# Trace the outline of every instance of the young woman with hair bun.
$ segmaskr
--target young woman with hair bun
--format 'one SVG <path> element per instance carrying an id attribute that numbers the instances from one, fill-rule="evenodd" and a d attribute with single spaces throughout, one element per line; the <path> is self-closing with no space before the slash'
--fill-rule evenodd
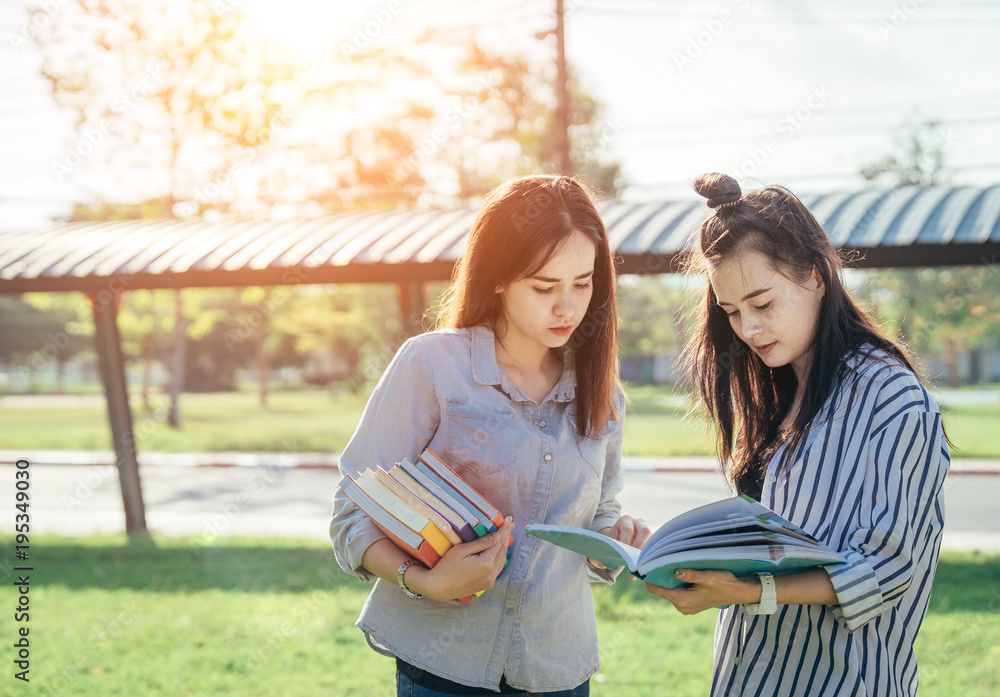
<path id="1" fill-rule="evenodd" d="M 905 349 L 885 335 L 841 284 L 839 256 L 819 222 L 789 190 L 774 185 L 744 194 L 733 178 L 717 173 L 700 176 L 694 187 L 714 211 L 697 230 L 692 270 L 706 274 L 707 285 L 698 325 L 686 353 L 694 383 L 718 435 L 717 450 L 734 492 L 751 496 L 842 554 L 848 563 L 783 576 L 738 578 L 723 570 L 679 570 L 676 575 L 690 585 L 673 590 L 649 585 L 650 591 L 671 601 L 685 615 L 724 605 L 717 624 L 712 695 L 915 695 L 919 677 L 913 644 L 928 605 L 944 525 L 943 486 L 950 459 L 940 410 L 919 378 Z"/>
<path id="2" fill-rule="evenodd" d="M 409 696 L 547 693 L 557 697 L 580 697 L 589 694 L 589 678 L 599 667 L 596 625 L 589 581 L 612 582 L 616 573 L 587 563 L 580 556 L 519 533 L 530 522 L 586 527 L 640 547 L 651 532 L 645 522 L 620 514 L 622 431 L 625 401 L 618 377 L 614 265 L 605 228 L 589 192 L 572 178 L 535 176 L 510 181 L 489 194 L 474 224 L 447 303 L 443 329 L 411 338 L 400 348 L 370 398 L 357 429 L 342 455 L 339 468 L 349 474 L 415 457 L 429 447 L 509 518 L 496 533 L 452 547 L 432 569 L 423 568 L 396 546 L 342 493 L 336 493 L 330 534 L 341 568 L 365 581 L 378 578 L 357 623 L 373 647 L 396 657 L 396 694 Z M 466 605 L 453 600 L 485 589 L 485 593 Z M 508 534 L 514 537 L 511 559 L 504 573 Z"/>

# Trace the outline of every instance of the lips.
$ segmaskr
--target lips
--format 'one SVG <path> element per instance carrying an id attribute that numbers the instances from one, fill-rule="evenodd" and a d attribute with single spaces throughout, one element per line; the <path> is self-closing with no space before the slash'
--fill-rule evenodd
<path id="1" fill-rule="evenodd" d="M 773 342 L 764 345 L 754 346 L 754 349 L 762 356 L 763 356 L 770 352 L 776 344 L 778 342 Z"/>
<path id="2" fill-rule="evenodd" d="M 558 336 L 563 337 L 568 335 L 572 332 L 574 327 L 571 325 L 566 326 L 549 328 L 551 329 L 549 330 Z"/>

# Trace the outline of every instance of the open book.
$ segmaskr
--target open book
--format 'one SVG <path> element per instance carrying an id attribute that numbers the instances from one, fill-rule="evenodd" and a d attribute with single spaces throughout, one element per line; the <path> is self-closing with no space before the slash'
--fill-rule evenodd
<path id="1" fill-rule="evenodd" d="M 429 568 L 433 567 L 452 546 L 487 535 L 503 525 L 504 519 L 499 511 L 430 450 L 425 450 L 415 462 L 405 459 L 389 469 L 367 470 L 354 478 L 345 475 L 339 487 L 396 545 L 413 556 Z M 507 555 L 509 560 L 514 537 L 509 536 Z M 471 601 L 471 597 L 462 598 L 461 602 Z"/>
<path id="2" fill-rule="evenodd" d="M 830 564 L 846 563 L 844 557 L 750 497 L 740 496 L 716 502 L 691 510 L 672 519 L 655 531 L 641 550 L 596 532 L 580 528 L 540 524 L 525 526 L 526 533 L 599 561 L 609 568 L 624 566 L 635 576 L 656 585 L 671 588 L 687 585 L 674 576 L 677 569 L 712 569 L 727 570 L 738 576 L 747 576 L 759 570 L 778 575 Z"/>

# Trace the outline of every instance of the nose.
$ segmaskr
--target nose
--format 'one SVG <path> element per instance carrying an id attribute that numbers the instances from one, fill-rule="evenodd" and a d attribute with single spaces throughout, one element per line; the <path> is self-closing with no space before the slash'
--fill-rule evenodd
<path id="1" fill-rule="evenodd" d="M 559 293 L 554 306 L 553 311 L 556 316 L 562 318 L 569 318 L 573 316 L 574 308 L 573 296 L 571 291 L 564 291 Z"/>
<path id="2" fill-rule="evenodd" d="M 761 323 L 752 314 L 748 313 L 741 314 L 742 332 L 743 336 L 747 338 L 753 337 L 761 332 Z"/>

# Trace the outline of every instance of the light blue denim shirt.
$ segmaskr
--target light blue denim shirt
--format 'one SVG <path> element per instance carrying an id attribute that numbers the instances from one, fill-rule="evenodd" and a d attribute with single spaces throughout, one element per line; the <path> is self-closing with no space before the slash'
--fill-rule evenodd
<path id="1" fill-rule="evenodd" d="M 610 419 L 596 438 L 578 438 L 575 420 L 575 375 L 570 351 L 564 349 L 564 369 L 559 382 L 538 406 L 507 378 L 495 360 L 494 335 L 487 327 L 432 332 L 412 338 L 401 347 L 375 389 L 339 464 L 343 473 L 354 475 L 367 468 L 388 468 L 404 458 L 415 458 L 428 446 L 506 515 L 513 514 L 516 526 L 511 561 L 492 588 L 469 604 L 408 599 L 396 584 L 378 579 L 356 623 L 371 641 L 417 667 L 459 683 L 496 689 L 503 674 L 511 686 L 530 691 L 551 691 L 575 687 L 599 669 L 597 632 L 589 580 L 614 581 L 615 572 L 595 572 L 581 556 L 521 533 L 531 522 L 600 529 L 614 524 L 620 515 L 622 424 Z M 360 565 L 366 548 L 385 535 L 340 492 L 336 492 L 330 533 L 337 558 L 343 568 L 366 582 L 375 578 Z M 619 391 L 614 403 L 621 422 L 624 414 L 624 394 Z"/>

